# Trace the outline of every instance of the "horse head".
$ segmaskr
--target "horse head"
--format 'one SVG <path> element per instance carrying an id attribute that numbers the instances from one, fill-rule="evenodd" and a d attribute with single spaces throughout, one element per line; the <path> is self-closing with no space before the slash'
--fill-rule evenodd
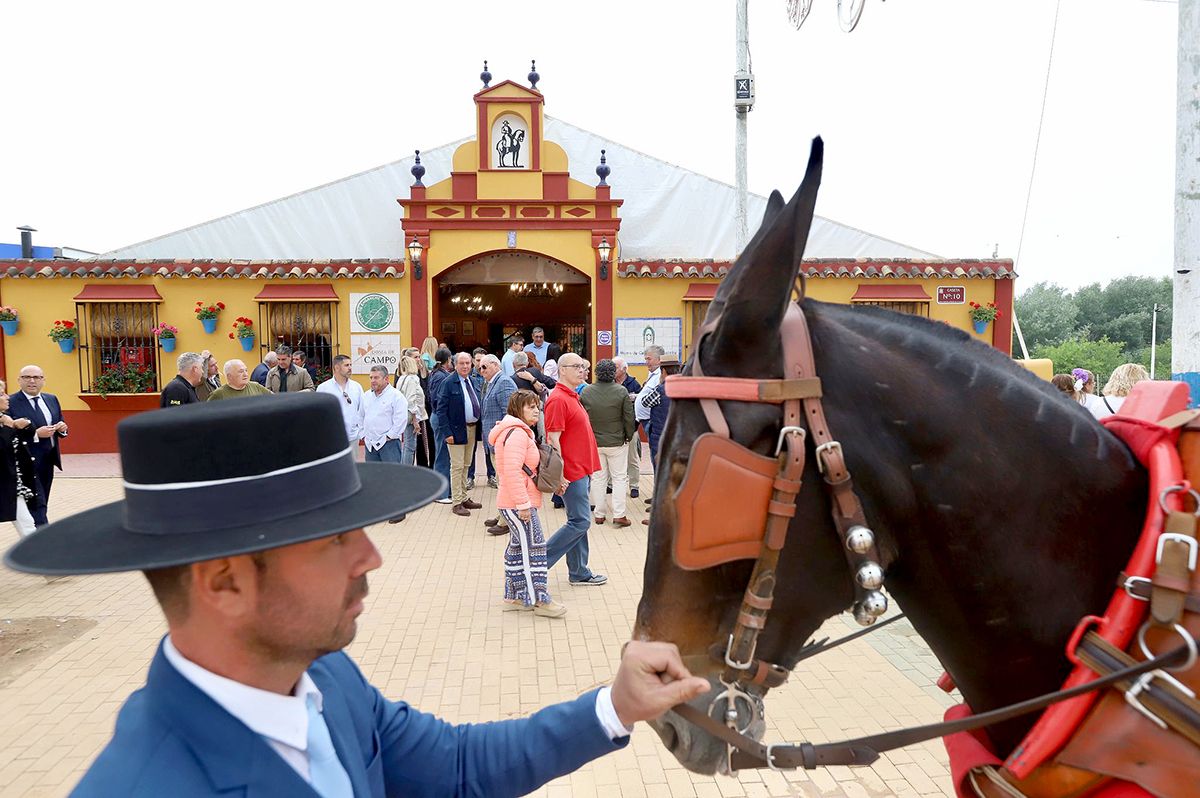
<path id="1" fill-rule="evenodd" d="M 1102 610 L 1139 530 L 1145 478 L 1127 451 L 1083 410 L 991 348 L 943 324 L 873 309 L 857 309 L 802 299 L 830 430 L 841 445 L 886 571 L 887 588 L 953 676 L 976 712 L 1057 688 L 1069 667 L 1061 649 L 1078 618 Z M 660 446 L 643 586 L 633 637 L 675 642 L 692 672 L 709 678 L 713 689 L 692 704 L 721 718 L 722 664 L 711 652 L 732 630 L 755 561 L 743 559 L 693 571 L 678 566 L 672 549 L 680 521 L 674 499 L 687 475 L 694 442 L 712 428 L 699 402 L 673 401 Z M 816 139 L 803 182 L 787 205 L 777 191 L 771 195 L 763 223 L 718 290 L 684 372 L 759 380 L 785 377 L 781 327 L 789 310 L 811 224 L 822 167 L 822 143 Z M 848 609 L 855 600 L 855 585 L 809 440 L 800 490 L 776 571 L 774 603 L 757 643 L 757 659 L 792 669 L 805 643 L 826 619 Z M 765 458 L 777 455 L 783 417 L 777 404 L 721 400 L 719 404 L 732 441 Z M 652 724 L 667 746 L 688 769 L 712 774 L 726 763 L 726 745 L 672 712 Z M 737 705 L 738 723 L 754 738 L 764 732 L 762 713 Z M 991 731 L 1002 753 L 1027 726 L 1017 724 Z M 729 495 L 726 513 L 736 516 L 742 496 Z M 760 704 L 767 689 L 746 687 Z"/>
<path id="2" fill-rule="evenodd" d="M 719 663 L 714 659 L 706 672 L 696 664 L 706 662 L 710 646 L 728 633 L 754 563 L 747 559 L 701 570 L 683 570 L 673 562 L 672 547 L 677 520 L 672 497 L 683 482 L 692 445 L 701 434 L 711 431 L 705 416 L 695 402 L 673 402 L 661 444 L 642 597 L 637 615 L 634 637 L 674 641 L 695 671 L 711 680 L 714 690 L 696 700 L 696 706 L 707 709 L 722 686 L 717 678 Z M 720 318 L 715 328 L 692 353 L 682 373 L 691 374 L 698 358 L 706 375 L 751 378 L 782 377 L 784 357 L 778 332 L 791 298 L 813 216 L 822 167 L 823 145 L 819 138 L 814 141 L 805 179 L 789 203 L 773 191 L 761 226 L 720 287 L 705 322 Z M 804 591 L 787 596 L 813 610 L 811 624 L 791 628 L 787 637 L 775 634 L 775 617 L 759 641 L 759 654 L 769 662 L 793 663 L 805 638 L 828 616 L 847 606 L 854 596 L 845 574 L 827 568 L 801 577 L 795 584 L 804 586 Z M 670 713 L 654 725 L 664 742 L 688 768 L 701 772 L 715 772 L 724 761 L 725 745 Z M 780 418 L 778 406 L 721 402 L 732 440 L 761 455 L 773 455 L 779 437 Z M 822 552 L 822 559 L 842 558 L 836 537 L 811 526 L 789 540 L 785 560 L 800 549 Z M 798 501 L 798 514 L 820 514 L 825 500 L 817 491 L 804 491 Z M 738 496 L 729 496 L 728 513 L 738 513 Z M 763 733 L 761 718 L 747 730 L 752 736 Z M 801 564 L 787 562 L 787 572 Z"/>

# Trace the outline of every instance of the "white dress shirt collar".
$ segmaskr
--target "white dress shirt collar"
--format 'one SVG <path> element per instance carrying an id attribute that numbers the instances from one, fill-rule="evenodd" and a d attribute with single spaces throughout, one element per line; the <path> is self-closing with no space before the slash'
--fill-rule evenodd
<path id="1" fill-rule="evenodd" d="M 313 695 L 318 709 L 322 708 L 322 693 L 306 672 L 301 675 L 292 695 L 286 696 L 249 686 L 213 673 L 190 661 L 177 650 L 168 634 L 163 643 L 163 649 L 166 659 L 181 675 L 255 733 L 299 751 L 307 750 L 308 729 L 307 696 Z"/>

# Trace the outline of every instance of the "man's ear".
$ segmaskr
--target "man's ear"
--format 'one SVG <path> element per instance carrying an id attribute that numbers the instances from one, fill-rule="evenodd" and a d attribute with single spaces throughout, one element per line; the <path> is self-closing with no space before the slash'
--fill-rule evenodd
<path id="1" fill-rule="evenodd" d="M 257 602 L 258 580 L 258 570 L 250 555 L 240 555 L 194 563 L 191 567 L 191 602 L 200 604 L 221 616 L 232 619 L 242 617 L 252 611 Z"/>

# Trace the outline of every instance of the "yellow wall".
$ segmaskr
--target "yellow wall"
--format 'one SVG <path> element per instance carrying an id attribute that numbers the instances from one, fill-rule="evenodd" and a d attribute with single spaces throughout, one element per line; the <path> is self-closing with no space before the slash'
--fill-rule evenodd
<path id="1" fill-rule="evenodd" d="M 971 301 L 985 304 L 995 300 L 995 282 L 988 278 L 902 280 L 842 277 L 809 279 L 806 284 L 807 295 L 821 301 L 848 304 L 860 285 L 920 285 L 930 297 L 930 318 L 964 330 L 985 343 L 991 343 L 992 329 L 990 325 L 983 335 L 975 335 L 967 312 Z M 684 302 L 682 298 L 691 284 L 720 285 L 718 279 L 662 278 L 617 278 L 614 285 L 614 319 L 625 317 L 680 317 L 683 321 L 683 338 L 686 347 L 692 342 L 691 302 Z M 966 288 L 964 305 L 940 305 L 936 303 L 937 286 L 962 286 Z M 640 380 L 646 376 L 646 368 L 635 366 L 630 371 Z M 671 353 L 686 358 L 690 351 Z"/>
<path id="2" fill-rule="evenodd" d="M 409 345 L 410 301 L 407 279 L 270 280 L 205 278 L 164 278 L 114 279 L 57 278 L 9 279 L 0 280 L 0 302 L 18 308 L 21 323 L 17 335 L 4 337 L 5 377 L 9 390 L 16 390 L 16 375 L 21 367 L 32 363 L 42 367 L 46 375 L 46 390 L 58 396 L 64 410 L 87 410 L 87 406 L 78 396 L 80 388 L 79 350 L 65 355 L 47 335 L 54 320 L 77 318 L 74 297 L 88 284 L 154 285 L 164 300 L 158 305 L 158 320 L 179 327 L 176 353 L 159 353 L 160 386 L 175 375 L 174 358 L 184 351 L 211 350 L 220 362 L 234 358 L 243 359 L 252 367 L 261 359 L 261 331 L 254 350 L 245 353 L 238 342 L 227 337 L 237 316 L 247 316 L 259 326 L 259 303 L 253 299 L 268 282 L 273 285 L 302 283 L 331 285 L 338 296 L 336 345 L 339 353 L 350 354 L 350 293 L 400 293 L 400 335 L 403 344 Z M 226 303 L 214 334 L 205 334 L 193 311 L 197 299 L 207 304 Z M 365 386 L 368 378 L 357 374 L 355 378 Z"/>

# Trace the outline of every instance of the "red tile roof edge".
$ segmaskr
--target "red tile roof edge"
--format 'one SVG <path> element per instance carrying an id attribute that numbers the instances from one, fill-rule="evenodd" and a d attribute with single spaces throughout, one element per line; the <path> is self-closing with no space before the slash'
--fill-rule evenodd
<path id="1" fill-rule="evenodd" d="M 0 259 L 0 278 L 69 278 L 178 277 L 251 278 L 278 277 L 332 279 L 383 277 L 403 277 L 406 272 L 406 261 L 390 259 L 346 259 L 314 260 L 142 259 L 72 261 L 39 259 Z"/>

